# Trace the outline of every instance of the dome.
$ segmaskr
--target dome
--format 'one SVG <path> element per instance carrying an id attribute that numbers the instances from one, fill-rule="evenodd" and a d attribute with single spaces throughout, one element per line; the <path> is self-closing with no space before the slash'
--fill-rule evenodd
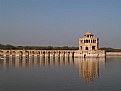
<path id="1" fill-rule="evenodd" d="M 86 32 L 85 35 L 94 35 L 90 32 Z"/>

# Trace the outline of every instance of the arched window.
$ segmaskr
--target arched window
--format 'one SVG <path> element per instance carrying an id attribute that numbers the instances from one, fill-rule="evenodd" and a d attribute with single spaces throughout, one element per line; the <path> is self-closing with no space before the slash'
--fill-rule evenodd
<path id="1" fill-rule="evenodd" d="M 82 50 L 82 46 L 80 46 L 81 51 Z"/>
<path id="2" fill-rule="evenodd" d="M 96 39 L 95 42 L 96 44 Z"/>
<path id="3" fill-rule="evenodd" d="M 95 40 L 93 40 L 93 43 L 95 43 Z"/>
<path id="4" fill-rule="evenodd" d="M 88 43 L 88 40 L 86 40 L 86 43 Z"/>
<path id="5" fill-rule="evenodd" d="M 90 40 L 87 41 L 90 43 Z"/>
<path id="6" fill-rule="evenodd" d="M 88 47 L 86 47 L 85 50 L 88 50 Z"/>
<path id="7" fill-rule="evenodd" d="M 85 39 L 84 42 L 85 44 Z"/>

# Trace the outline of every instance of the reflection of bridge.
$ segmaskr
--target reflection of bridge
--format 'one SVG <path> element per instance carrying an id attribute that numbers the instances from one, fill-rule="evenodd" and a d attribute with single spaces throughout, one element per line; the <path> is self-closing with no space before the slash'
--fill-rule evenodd
<path id="1" fill-rule="evenodd" d="M 0 50 L 0 56 L 6 57 L 9 56 L 21 57 L 22 56 L 30 56 L 28 57 L 33 56 L 38 56 L 49 57 L 53 57 L 51 56 L 55 57 L 58 56 L 59 57 L 63 56 L 64 57 L 74 57 L 75 50 Z"/>
<path id="2" fill-rule="evenodd" d="M 7 56 L 6 59 L 2 60 L 0 60 L 0 69 L 6 69 L 19 68 L 34 67 L 49 67 L 47 66 L 51 67 L 55 66 L 56 67 L 69 66 L 67 65 L 72 66 L 77 66 L 79 69 L 79 76 L 85 79 L 86 83 L 88 83 L 93 82 L 95 78 L 98 78 L 101 67 L 103 67 L 104 69 L 105 63 L 105 58 L 78 58 L 62 57 L 49 57 L 31 56 L 27 58 L 25 57 L 21 57 L 23 56 L 16 58 L 18 57 L 12 56 Z"/>
<path id="3" fill-rule="evenodd" d="M 43 57 L 37 56 L 38 57 L 32 56 L 28 57 L 30 58 L 22 57 L 17 58 L 13 56 L 12 57 L 8 56 L 7 55 L 6 59 L 0 59 L 0 69 L 4 69 L 19 68 L 34 67 L 49 67 L 47 66 L 51 67 L 56 66 L 56 67 L 60 66 L 58 67 L 70 65 L 71 66 L 75 64 L 74 62 L 74 58 L 66 57 L 49 57 L 51 58 L 47 57 Z"/>

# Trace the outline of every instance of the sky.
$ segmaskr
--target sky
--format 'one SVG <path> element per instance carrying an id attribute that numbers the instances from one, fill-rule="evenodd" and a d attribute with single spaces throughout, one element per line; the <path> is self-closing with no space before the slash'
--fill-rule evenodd
<path id="1" fill-rule="evenodd" d="M 99 37 L 100 41 L 100 47 L 110 47 L 121 48 L 121 0 L 0 0 L 0 44 L 24 45 L 49 46 L 78 46 L 78 43 L 79 37 L 83 37 L 84 33 L 88 31 L 92 32 L 95 36 L 95 37 Z"/>

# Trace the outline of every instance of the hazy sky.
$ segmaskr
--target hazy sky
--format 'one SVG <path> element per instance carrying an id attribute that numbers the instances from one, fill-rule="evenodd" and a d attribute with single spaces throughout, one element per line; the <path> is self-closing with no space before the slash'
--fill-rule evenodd
<path id="1" fill-rule="evenodd" d="M 47 45 L 58 46 L 66 46 L 64 45 L 73 46 L 78 46 L 78 41 L 79 37 L 83 37 L 84 33 L 87 31 L 93 32 L 94 34 L 100 38 L 100 46 L 103 47 L 114 47 L 121 48 L 121 0 L 0 0 L 0 43 L 4 44 L 21 45 L 39 45 L 44 46 L 42 45 L 49 46 Z"/>

